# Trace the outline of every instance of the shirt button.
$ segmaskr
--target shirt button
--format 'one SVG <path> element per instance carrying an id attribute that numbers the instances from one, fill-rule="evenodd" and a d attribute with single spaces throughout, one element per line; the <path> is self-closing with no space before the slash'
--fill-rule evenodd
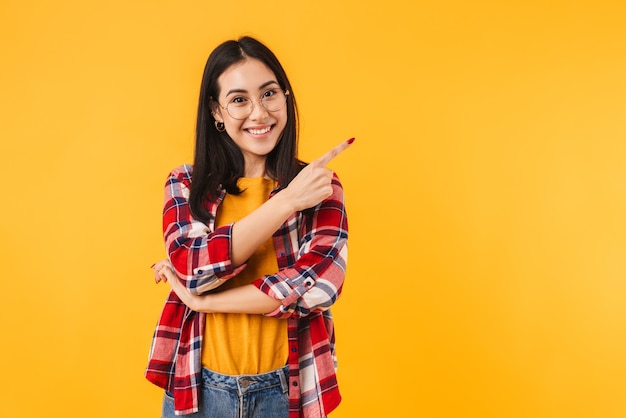
<path id="1" fill-rule="evenodd" d="M 297 348 L 296 347 L 292 347 L 291 350 L 292 352 L 296 352 L 297 350 Z"/>
<path id="2" fill-rule="evenodd" d="M 203 275 L 203 270 L 197 270 L 197 274 L 201 275 L 202 273 Z"/>
<path id="3" fill-rule="evenodd" d="M 305 280 L 304 285 L 307 287 L 311 287 L 314 283 L 313 279 L 309 279 L 311 278 Z"/>
<path id="4" fill-rule="evenodd" d="M 291 384 L 294 386 L 298 386 L 298 382 L 295 381 Z"/>

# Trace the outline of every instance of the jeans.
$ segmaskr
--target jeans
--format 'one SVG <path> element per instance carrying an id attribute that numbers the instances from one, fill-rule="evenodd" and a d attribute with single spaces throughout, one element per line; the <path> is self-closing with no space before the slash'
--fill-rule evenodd
<path id="1" fill-rule="evenodd" d="M 289 413 L 288 386 L 289 368 L 286 366 L 274 371 L 258 375 L 250 375 L 230 376 L 214 372 L 204 368 L 202 372 L 203 383 L 199 403 L 199 411 L 193 414 L 183 415 L 183 417 L 202 418 L 288 418 Z M 166 392 L 163 401 L 162 418 L 174 418 L 174 400 L 170 393 Z"/>

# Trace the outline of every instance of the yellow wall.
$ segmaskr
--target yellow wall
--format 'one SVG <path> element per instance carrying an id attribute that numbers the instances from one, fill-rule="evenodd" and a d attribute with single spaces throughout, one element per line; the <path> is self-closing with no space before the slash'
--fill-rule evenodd
<path id="1" fill-rule="evenodd" d="M 224 2 L 32 1 L 4 0 L 0 6 L 0 166 L 3 172 L 0 228 L 2 265 L 0 417 L 156 417 L 162 393 L 142 378 L 150 339 L 168 288 L 154 285 L 149 265 L 164 255 L 160 231 L 162 186 L 169 169 L 191 159 L 196 101 L 202 68 L 208 52 L 221 41 L 243 34 L 254 34 L 274 49 L 291 76 L 302 112 L 302 157 L 311 160 L 342 139 L 357 136 L 355 146 L 331 164 L 345 183 L 352 235 L 349 273 L 343 296 L 335 308 L 343 402 L 332 418 L 357 417 L 626 417 L 626 326 L 626 141 L 626 10 L 609 1 L 431 1 L 409 7 L 409 1 Z"/>

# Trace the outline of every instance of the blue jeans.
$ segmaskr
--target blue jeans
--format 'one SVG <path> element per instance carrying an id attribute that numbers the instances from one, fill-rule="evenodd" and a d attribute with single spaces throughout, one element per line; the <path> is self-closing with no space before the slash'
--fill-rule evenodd
<path id="1" fill-rule="evenodd" d="M 199 411 L 193 414 L 183 415 L 183 417 L 204 418 L 289 418 L 288 383 L 289 370 L 286 366 L 274 371 L 258 375 L 247 375 L 233 376 L 217 373 L 204 368 L 202 372 L 203 383 L 199 403 Z M 162 418 L 174 418 L 174 401 L 170 393 L 166 392 L 163 401 Z"/>

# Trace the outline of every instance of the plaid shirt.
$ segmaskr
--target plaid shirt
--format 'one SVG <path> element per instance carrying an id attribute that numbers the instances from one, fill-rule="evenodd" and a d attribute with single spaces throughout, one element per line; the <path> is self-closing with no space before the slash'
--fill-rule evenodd
<path id="1" fill-rule="evenodd" d="M 289 369 L 289 417 L 323 418 L 338 406 L 341 400 L 335 374 L 336 366 L 334 326 L 329 308 L 338 298 L 341 292 L 346 269 L 348 228 L 341 183 L 335 175 L 332 195 L 313 209 L 292 214 L 272 236 L 279 269 L 278 273 L 259 278 L 253 284 L 262 291 L 281 302 L 281 307 L 265 315 L 288 319 Z M 213 217 L 208 225 L 194 219 L 190 212 L 188 201 L 193 167 L 186 165 L 172 171 L 166 183 L 163 216 L 164 239 L 169 258 L 183 284 L 195 295 L 215 288 L 244 269 L 246 265 L 234 266 L 230 259 L 232 224 L 216 228 L 214 222 L 216 212 L 226 192 L 222 190 L 218 199 L 208 204 Z M 197 412 L 201 383 L 201 350 L 206 314 L 189 310 L 172 291 L 168 297 L 154 334 L 146 374 L 148 380 L 174 394 L 176 414 L 186 414 Z M 270 193 L 270 198 L 278 192 L 276 188 Z"/>

